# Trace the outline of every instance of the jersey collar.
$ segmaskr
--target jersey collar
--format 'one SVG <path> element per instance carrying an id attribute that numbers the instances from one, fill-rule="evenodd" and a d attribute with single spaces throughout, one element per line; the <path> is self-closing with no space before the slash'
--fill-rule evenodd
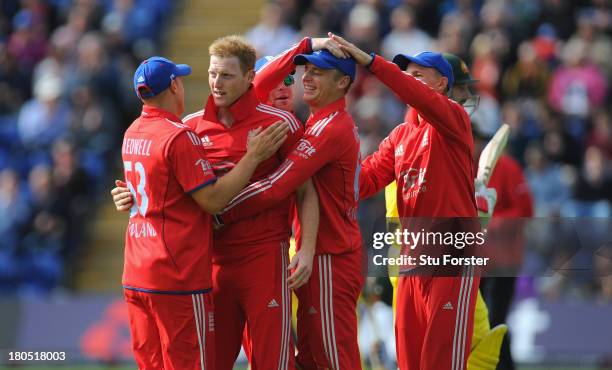
<path id="1" fill-rule="evenodd" d="M 147 105 L 143 105 L 143 108 L 141 113 L 141 117 L 146 118 L 157 118 L 168 119 L 174 122 L 178 123 L 182 123 L 181 119 L 172 113 L 162 109 L 155 107 Z"/>
<path id="2" fill-rule="evenodd" d="M 410 123 L 415 126 L 418 127 L 423 119 L 418 113 L 417 110 L 410 106 L 409 111 Z"/>
<path id="3" fill-rule="evenodd" d="M 235 125 L 243 121 L 248 117 L 255 112 L 257 105 L 260 103 L 256 96 L 252 83 L 248 90 L 230 106 L 230 111 L 234 119 Z M 215 104 L 212 95 L 209 95 L 204 113 L 204 119 L 208 121 L 219 123 L 217 116 L 218 108 Z"/>
<path id="4" fill-rule="evenodd" d="M 310 114 L 309 121 L 315 121 L 323 118 L 328 116 L 332 113 L 338 111 L 344 111 L 346 105 L 345 98 L 344 96 L 329 104 L 318 111 L 314 114 Z"/>

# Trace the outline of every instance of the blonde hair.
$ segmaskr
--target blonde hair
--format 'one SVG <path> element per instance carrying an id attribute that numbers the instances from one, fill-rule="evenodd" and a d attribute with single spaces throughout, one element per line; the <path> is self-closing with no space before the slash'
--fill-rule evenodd
<path id="1" fill-rule="evenodd" d="M 243 73 L 254 69 L 256 58 L 256 50 L 244 37 L 236 35 L 232 35 L 219 38 L 212 43 L 209 48 L 209 56 L 216 56 L 225 58 L 228 57 L 236 57 L 239 61 Z"/>

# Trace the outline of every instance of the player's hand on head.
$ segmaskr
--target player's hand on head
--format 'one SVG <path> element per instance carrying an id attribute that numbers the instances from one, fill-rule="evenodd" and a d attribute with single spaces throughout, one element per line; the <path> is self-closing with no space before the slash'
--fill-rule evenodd
<path id="1" fill-rule="evenodd" d="M 306 283 L 310 277 L 312 272 L 313 266 L 313 260 L 314 256 L 312 252 L 309 252 L 305 249 L 301 249 L 295 254 L 287 268 L 288 270 L 293 271 L 288 279 L 288 285 L 290 289 L 296 289 L 300 287 Z"/>
<path id="2" fill-rule="evenodd" d="M 331 53 L 338 58 L 348 58 L 351 56 L 347 52 L 343 50 L 340 44 L 334 40 L 330 38 L 312 38 L 312 51 L 316 51 L 324 49 L 328 50 Z"/>
<path id="3" fill-rule="evenodd" d="M 328 35 L 332 41 L 336 42 L 341 47 L 343 51 L 347 53 L 354 58 L 357 63 L 361 65 L 366 66 L 370 64 L 373 57 L 359 48 L 355 45 L 349 42 L 343 38 L 328 31 Z"/>
<path id="4" fill-rule="evenodd" d="M 132 196 L 125 182 L 120 180 L 115 180 L 116 187 L 111 190 L 111 194 L 117 210 L 120 211 L 128 211 L 132 207 L 133 201 Z"/>
<path id="5" fill-rule="evenodd" d="M 252 132 L 247 143 L 247 155 L 251 155 L 258 163 L 268 158 L 277 152 L 277 151 L 286 139 L 289 131 L 288 123 L 284 121 L 278 121 L 273 124 L 262 131 L 260 127 Z"/>

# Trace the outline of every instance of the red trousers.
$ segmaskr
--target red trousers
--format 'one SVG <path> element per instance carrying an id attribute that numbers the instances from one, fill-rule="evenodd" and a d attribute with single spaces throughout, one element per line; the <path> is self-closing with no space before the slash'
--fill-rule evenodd
<path id="1" fill-rule="evenodd" d="M 297 361 L 301 369 L 306 370 L 326 369 L 339 370 L 361 370 L 361 362 L 357 339 L 357 319 L 356 308 L 358 299 L 364 284 L 364 276 L 362 272 L 362 255 L 360 251 L 341 255 L 316 255 L 313 264 L 313 271 L 308 283 L 299 288 L 296 292 L 299 302 L 297 315 L 298 353 Z"/>
<path id="2" fill-rule="evenodd" d="M 399 278 L 395 329 L 398 366 L 400 370 L 466 370 L 468 357 L 470 352 L 474 313 L 480 277 L 474 276 L 473 267 L 463 269 L 463 276 L 455 277 L 403 276 Z"/>
<path id="3" fill-rule="evenodd" d="M 137 365 L 140 370 L 156 370 L 160 369 L 169 370 L 214 370 L 214 333 L 215 327 L 211 293 L 180 295 L 149 293 L 125 289 L 124 294 L 128 307 L 133 349 Z"/>
<path id="4" fill-rule="evenodd" d="M 217 370 L 231 370 L 239 353 L 246 322 L 251 346 L 251 366 L 252 370 L 287 369 L 294 369 L 295 365 L 293 340 L 291 336 L 291 295 L 287 285 L 288 269 L 288 241 L 283 241 L 265 245 L 250 246 L 239 253 L 216 255 L 213 264 L 213 294 L 215 307 L 218 307 L 215 318 L 217 327 L 215 362 Z"/>

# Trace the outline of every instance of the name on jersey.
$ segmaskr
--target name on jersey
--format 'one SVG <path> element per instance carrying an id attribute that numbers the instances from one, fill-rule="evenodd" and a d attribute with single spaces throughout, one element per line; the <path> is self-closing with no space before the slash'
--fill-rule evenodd
<path id="1" fill-rule="evenodd" d="M 141 238 L 156 237 L 157 233 L 153 225 L 146 221 L 142 222 L 129 222 L 128 229 L 128 235 L 133 238 Z"/>
<path id="2" fill-rule="evenodd" d="M 152 140 L 145 139 L 141 139 L 125 138 L 123 143 L 122 152 L 124 154 L 132 155 L 149 156 L 151 155 L 150 151 L 152 143 Z"/>
<path id="3" fill-rule="evenodd" d="M 316 153 L 316 150 L 312 144 L 306 139 L 300 139 L 300 140 L 296 148 L 297 153 L 302 157 L 306 159 L 310 158 L 310 157 Z"/>

